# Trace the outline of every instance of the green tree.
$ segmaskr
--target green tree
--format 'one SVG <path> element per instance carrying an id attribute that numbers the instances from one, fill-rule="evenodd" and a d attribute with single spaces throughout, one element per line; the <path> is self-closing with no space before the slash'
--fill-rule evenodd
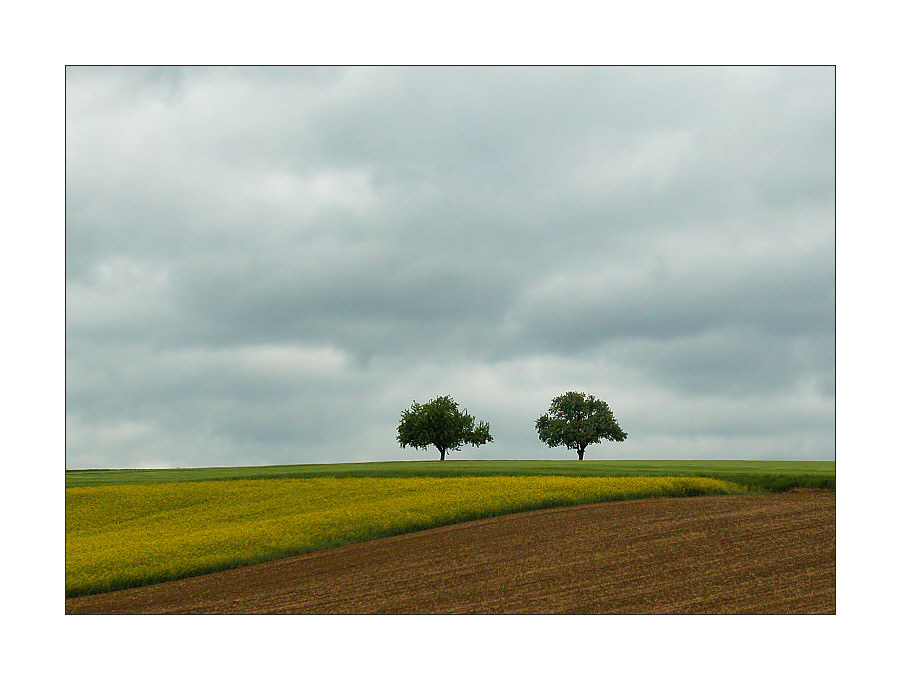
<path id="1" fill-rule="evenodd" d="M 549 411 L 537 419 L 535 426 L 540 440 L 551 447 L 563 445 L 568 449 L 577 451 L 579 460 L 583 460 L 585 450 L 588 445 L 600 442 L 603 439 L 620 442 L 627 438 L 627 433 L 621 429 L 607 403 L 584 393 L 570 391 L 553 399 Z"/>
<path id="2" fill-rule="evenodd" d="M 410 408 L 403 411 L 398 428 L 397 440 L 402 448 L 408 446 L 425 450 L 429 445 L 433 445 L 439 450 L 442 462 L 448 450 L 459 450 L 463 444 L 469 444 L 477 447 L 493 440 L 489 432 L 489 423 L 480 421 L 476 426 L 474 417 L 468 414 L 465 409 L 461 411 L 457 403 L 449 396 L 440 396 L 422 405 L 414 401 Z"/>

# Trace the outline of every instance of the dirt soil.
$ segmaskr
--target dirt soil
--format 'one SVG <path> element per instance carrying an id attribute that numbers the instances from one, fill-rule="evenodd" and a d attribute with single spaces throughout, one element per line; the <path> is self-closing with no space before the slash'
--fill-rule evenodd
<path id="1" fill-rule="evenodd" d="M 359 543 L 202 576 L 116 592 L 66 599 L 66 614 L 835 614 L 835 493 L 821 492 L 622 501 L 520 513 Z"/>

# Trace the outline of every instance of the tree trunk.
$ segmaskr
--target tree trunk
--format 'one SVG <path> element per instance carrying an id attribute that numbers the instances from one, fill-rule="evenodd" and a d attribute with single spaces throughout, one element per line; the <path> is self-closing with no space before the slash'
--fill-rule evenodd
<path id="1" fill-rule="evenodd" d="M 584 447 L 578 449 L 578 456 L 580 461 L 582 461 L 584 456 L 585 449 Z"/>
<path id="2" fill-rule="evenodd" d="M 444 461 L 445 459 L 445 450 L 443 449 L 439 449 L 441 456 L 441 461 Z"/>

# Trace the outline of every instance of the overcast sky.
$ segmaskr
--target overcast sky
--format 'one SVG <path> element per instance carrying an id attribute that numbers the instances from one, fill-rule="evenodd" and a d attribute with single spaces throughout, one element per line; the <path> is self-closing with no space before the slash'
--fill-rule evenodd
<path id="1" fill-rule="evenodd" d="M 438 458 L 437 452 L 400 449 L 394 438 L 401 410 L 445 393 L 490 425 L 495 443 L 450 454 L 450 458 L 575 458 L 575 453 L 541 444 L 533 423 L 564 390 L 584 391 L 607 401 L 629 438 L 588 448 L 586 458 L 834 459 L 835 388 L 834 69 L 830 67 L 414 68 L 69 68 L 66 72 L 66 463 L 68 468 L 204 466 Z"/>

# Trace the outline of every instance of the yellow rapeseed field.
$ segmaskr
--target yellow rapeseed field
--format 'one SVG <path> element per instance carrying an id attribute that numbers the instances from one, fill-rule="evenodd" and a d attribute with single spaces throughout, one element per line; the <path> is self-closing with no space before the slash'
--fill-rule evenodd
<path id="1" fill-rule="evenodd" d="M 695 477 L 626 477 L 502 476 L 494 477 L 322 478 L 213 481 L 83 487 L 66 489 L 66 596 L 99 592 L 204 573 L 361 540 L 528 509 L 631 498 L 741 492 L 744 488 L 731 482 Z"/>

